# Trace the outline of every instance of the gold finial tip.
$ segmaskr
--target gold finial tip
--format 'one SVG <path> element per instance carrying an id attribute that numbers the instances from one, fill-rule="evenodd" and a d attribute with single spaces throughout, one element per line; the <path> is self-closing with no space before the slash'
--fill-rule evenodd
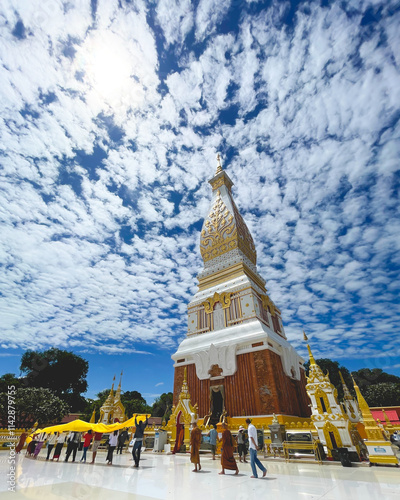
<path id="1" fill-rule="evenodd" d="M 303 329 L 303 337 L 306 342 L 308 339 L 307 335 L 305 333 Z"/>
<path id="2" fill-rule="evenodd" d="M 220 173 L 221 172 L 222 172 L 221 158 L 220 153 L 218 153 L 216 159 L 217 157 L 217 167 L 216 174 Z"/>

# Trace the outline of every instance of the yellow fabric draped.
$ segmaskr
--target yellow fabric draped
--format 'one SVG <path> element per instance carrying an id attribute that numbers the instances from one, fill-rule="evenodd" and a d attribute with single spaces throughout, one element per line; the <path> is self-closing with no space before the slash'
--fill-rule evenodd
<path id="1" fill-rule="evenodd" d="M 150 417 L 150 414 L 134 414 L 132 418 L 124 422 L 111 424 L 108 425 L 100 423 L 94 423 L 86 422 L 78 419 L 69 423 L 46 427 L 41 429 L 37 429 L 27 438 L 26 442 L 30 442 L 33 435 L 44 432 L 48 434 L 48 433 L 72 431 L 77 432 L 84 432 L 90 430 L 100 433 L 109 433 L 124 428 L 135 427 L 135 417 L 138 422 L 145 421 L 147 417 Z"/>

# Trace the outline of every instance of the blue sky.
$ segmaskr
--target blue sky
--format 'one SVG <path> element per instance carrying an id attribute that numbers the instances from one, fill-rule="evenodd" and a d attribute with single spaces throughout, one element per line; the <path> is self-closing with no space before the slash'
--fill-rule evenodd
<path id="1" fill-rule="evenodd" d="M 196 289 L 196 277 L 203 267 L 199 251 L 199 233 L 210 202 L 209 178 L 215 173 L 217 151 L 234 183 L 233 194 L 256 243 L 259 273 L 267 280 L 268 293 L 280 309 L 289 341 L 305 356 L 301 330 L 307 331 L 315 357 L 331 357 L 351 369 L 380 367 L 400 376 L 399 294 L 400 8 L 396 0 L 317 1 L 173 0 L 148 1 L 106 0 L 3 0 L 0 9 L 0 152 L 1 198 L 0 266 L 1 372 L 17 372 L 21 353 L 26 349 L 45 349 L 52 346 L 72 350 L 90 361 L 88 397 L 109 386 L 114 375 L 124 370 L 123 389 L 140 391 L 150 403 L 158 394 L 172 390 L 173 369 L 170 357 L 186 334 L 186 307 Z"/>

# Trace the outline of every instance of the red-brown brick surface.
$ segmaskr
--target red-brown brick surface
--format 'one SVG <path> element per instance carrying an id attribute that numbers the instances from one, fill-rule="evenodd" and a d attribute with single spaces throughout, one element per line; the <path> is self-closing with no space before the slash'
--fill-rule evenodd
<path id="1" fill-rule="evenodd" d="M 234 375 L 211 381 L 209 379 L 199 380 L 196 375 L 195 364 L 187 365 L 187 378 L 192 405 L 197 403 L 200 417 L 204 417 L 210 410 L 210 385 L 224 385 L 225 407 L 229 416 L 262 415 L 275 413 L 305 417 L 310 416 L 309 401 L 305 388 L 306 383 L 304 373 L 301 369 L 301 381 L 293 380 L 284 373 L 280 356 L 269 349 L 258 351 L 237 356 L 237 370 Z M 184 373 L 184 367 L 179 367 L 175 369 L 174 394 L 174 404 L 177 404 L 183 381 Z"/>

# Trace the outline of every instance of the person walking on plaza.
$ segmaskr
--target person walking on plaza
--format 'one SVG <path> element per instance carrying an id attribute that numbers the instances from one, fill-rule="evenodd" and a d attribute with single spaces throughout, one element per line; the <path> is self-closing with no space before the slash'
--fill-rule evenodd
<path id="1" fill-rule="evenodd" d="M 250 418 L 246 418 L 246 423 L 248 427 L 249 446 L 250 452 L 250 462 L 253 474 L 250 478 L 258 478 L 256 465 L 258 466 L 263 473 L 264 478 L 267 472 L 267 471 L 263 464 L 260 461 L 257 456 L 257 442 L 258 444 L 257 435 L 257 431 L 255 427 L 251 422 Z"/>
<path id="2" fill-rule="evenodd" d="M 190 459 L 194 466 L 193 472 L 201 471 L 200 458 L 200 448 L 202 437 L 201 430 L 197 427 L 197 422 L 193 422 L 192 426 L 193 426 L 190 437 L 190 443 L 191 447 L 190 451 L 191 455 Z"/>
<path id="3" fill-rule="evenodd" d="M 223 432 L 222 435 L 221 460 L 222 471 L 218 474 L 223 475 L 225 474 L 225 469 L 230 470 L 235 470 L 235 474 L 236 476 L 239 472 L 235 459 L 233 455 L 234 447 L 233 438 L 231 433 L 228 429 L 227 423 L 222 423 Z"/>
<path id="4" fill-rule="evenodd" d="M 96 432 L 94 435 L 94 438 L 92 448 L 92 459 L 91 464 L 94 464 L 97 453 L 98 448 L 101 442 L 102 436 L 104 434 Z"/>
<path id="5" fill-rule="evenodd" d="M 216 449 L 218 433 L 214 424 L 213 427 L 210 431 L 209 434 L 211 449 L 213 460 L 217 459 L 216 458 Z"/>
<path id="6" fill-rule="evenodd" d="M 58 434 L 57 432 L 49 435 L 47 442 L 47 456 L 46 460 L 49 460 L 51 452 L 56 443 Z"/>
<path id="7" fill-rule="evenodd" d="M 83 453 L 80 461 L 83 462 L 82 461 L 86 462 L 86 457 L 87 451 L 90 445 L 91 441 L 93 437 L 92 430 L 90 430 L 84 435 L 83 452 Z"/>
<path id="8" fill-rule="evenodd" d="M 75 460 L 77 452 L 81 439 L 81 433 L 79 432 L 70 432 L 67 439 L 68 444 L 67 447 L 66 457 L 64 461 L 67 462 L 72 452 L 73 457 L 72 462 L 75 462 Z"/>
<path id="9" fill-rule="evenodd" d="M 237 437 L 239 459 L 240 462 L 242 462 L 242 454 L 243 456 L 243 462 L 247 464 L 246 457 L 247 451 L 245 442 L 245 438 L 244 427 L 240 425 L 239 430 Z"/>
<path id="10" fill-rule="evenodd" d="M 64 432 L 60 432 L 57 438 L 55 449 L 52 461 L 56 460 L 59 461 L 59 459 L 64 443 L 66 438 L 66 434 Z"/>
<path id="11" fill-rule="evenodd" d="M 134 434 L 135 442 L 132 451 L 132 455 L 135 462 L 134 468 L 135 467 L 139 467 L 140 455 L 143 440 L 144 432 L 144 431 L 148 424 L 148 419 L 147 417 L 145 422 L 141 421 L 138 423 L 135 415 L 135 425 L 136 429 Z"/>
<path id="12" fill-rule="evenodd" d="M 109 440 L 108 451 L 106 460 L 108 463 L 108 465 L 112 465 L 113 455 L 113 453 L 117 445 L 118 439 L 118 430 L 116 430 L 110 435 Z"/>
<path id="13" fill-rule="evenodd" d="M 118 438 L 117 455 L 118 453 L 122 454 L 123 446 L 124 448 L 125 443 L 129 436 L 128 435 L 128 431 L 125 429 L 124 429 L 119 436 Z"/>

